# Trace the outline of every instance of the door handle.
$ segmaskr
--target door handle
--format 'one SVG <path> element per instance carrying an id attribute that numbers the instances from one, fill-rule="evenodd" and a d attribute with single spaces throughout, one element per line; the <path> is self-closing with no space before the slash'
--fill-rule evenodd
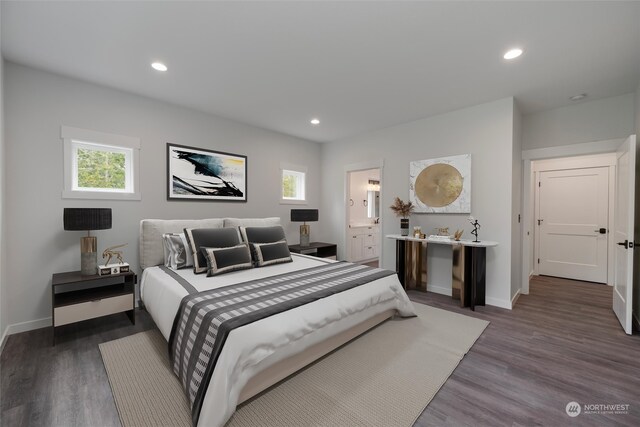
<path id="1" fill-rule="evenodd" d="M 605 234 L 607 233 L 607 229 L 605 228 L 601 228 L 597 230 L 594 230 L 594 232 L 596 232 L 600 234 Z"/>
<path id="2" fill-rule="evenodd" d="M 624 246 L 625 249 L 628 249 L 629 247 L 633 247 L 633 243 L 632 241 L 630 246 L 629 243 L 631 243 L 627 240 L 623 241 L 625 242 L 618 242 L 617 245 Z"/>
<path id="3" fill-rule="evenodd" d="M 538 219 L 537 222 L 538 222 L 538 226 L 540 226 L 543 221 L 543 219 Z"/>

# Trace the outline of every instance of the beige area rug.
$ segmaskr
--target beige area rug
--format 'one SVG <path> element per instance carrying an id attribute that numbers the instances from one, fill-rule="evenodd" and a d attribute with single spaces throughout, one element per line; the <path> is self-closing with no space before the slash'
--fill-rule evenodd
<path id="1" fill-rule="evenodd" d="M 297 427 L 310 426 L 411 426 L 431 400 L 487 326 L 488 322 L 424 305 L 413 303 L 420 317 L 387 321 L 239 407 L 226 427 L 287 426 Z M 167 343 L 158 331 L 153 330 L 101 344 L 100 349 L 123 427 L 144 426 L 191 426 L 190 411 L 181 387 L 169 367 L 167 355 Z"/>

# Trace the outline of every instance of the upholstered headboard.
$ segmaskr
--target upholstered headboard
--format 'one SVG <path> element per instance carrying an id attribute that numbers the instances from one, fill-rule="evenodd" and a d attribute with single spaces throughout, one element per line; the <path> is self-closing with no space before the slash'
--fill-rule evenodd
<path id="1" fill-rule="evenodd" d="M 140 222 L 139 251 L 140 270 L 150 267 L 162 264 L 164 261 L 162 234 L 167 233 L 179 233 L 183 232 L 184 228 L 213 228 L 247 226 L 268 226 L 280 224 L 280 218 L 276 217 L 269 218 L 217 218 L 194 220 L 173 220 L 145 219 Z"/>

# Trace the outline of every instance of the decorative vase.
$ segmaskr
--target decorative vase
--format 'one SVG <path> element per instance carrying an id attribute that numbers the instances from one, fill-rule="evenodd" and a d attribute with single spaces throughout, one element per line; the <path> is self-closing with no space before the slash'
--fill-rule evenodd
<path id="1" fill-rule="evenodd" d="M 404 236 L 408 236 L 409 232 L 409 219 L 407 218 L 401 218 L 400 221 L 401 235 Z"/>

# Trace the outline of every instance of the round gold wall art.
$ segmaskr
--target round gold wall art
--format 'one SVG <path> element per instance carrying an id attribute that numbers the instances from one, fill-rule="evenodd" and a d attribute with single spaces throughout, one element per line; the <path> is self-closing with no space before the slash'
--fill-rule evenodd
<path id="1" fill-rule="evenodd" d="M 429 166 L 422 170 L 416 179 L 415 184 L 415 195 L 425 204 L 432 207 L 444 207 L 449 205 L 455 201 L 460 195 L 463 189 L 463 178 L 459 171 L 454 167 L 448 164 L 438 163 Z"/>

